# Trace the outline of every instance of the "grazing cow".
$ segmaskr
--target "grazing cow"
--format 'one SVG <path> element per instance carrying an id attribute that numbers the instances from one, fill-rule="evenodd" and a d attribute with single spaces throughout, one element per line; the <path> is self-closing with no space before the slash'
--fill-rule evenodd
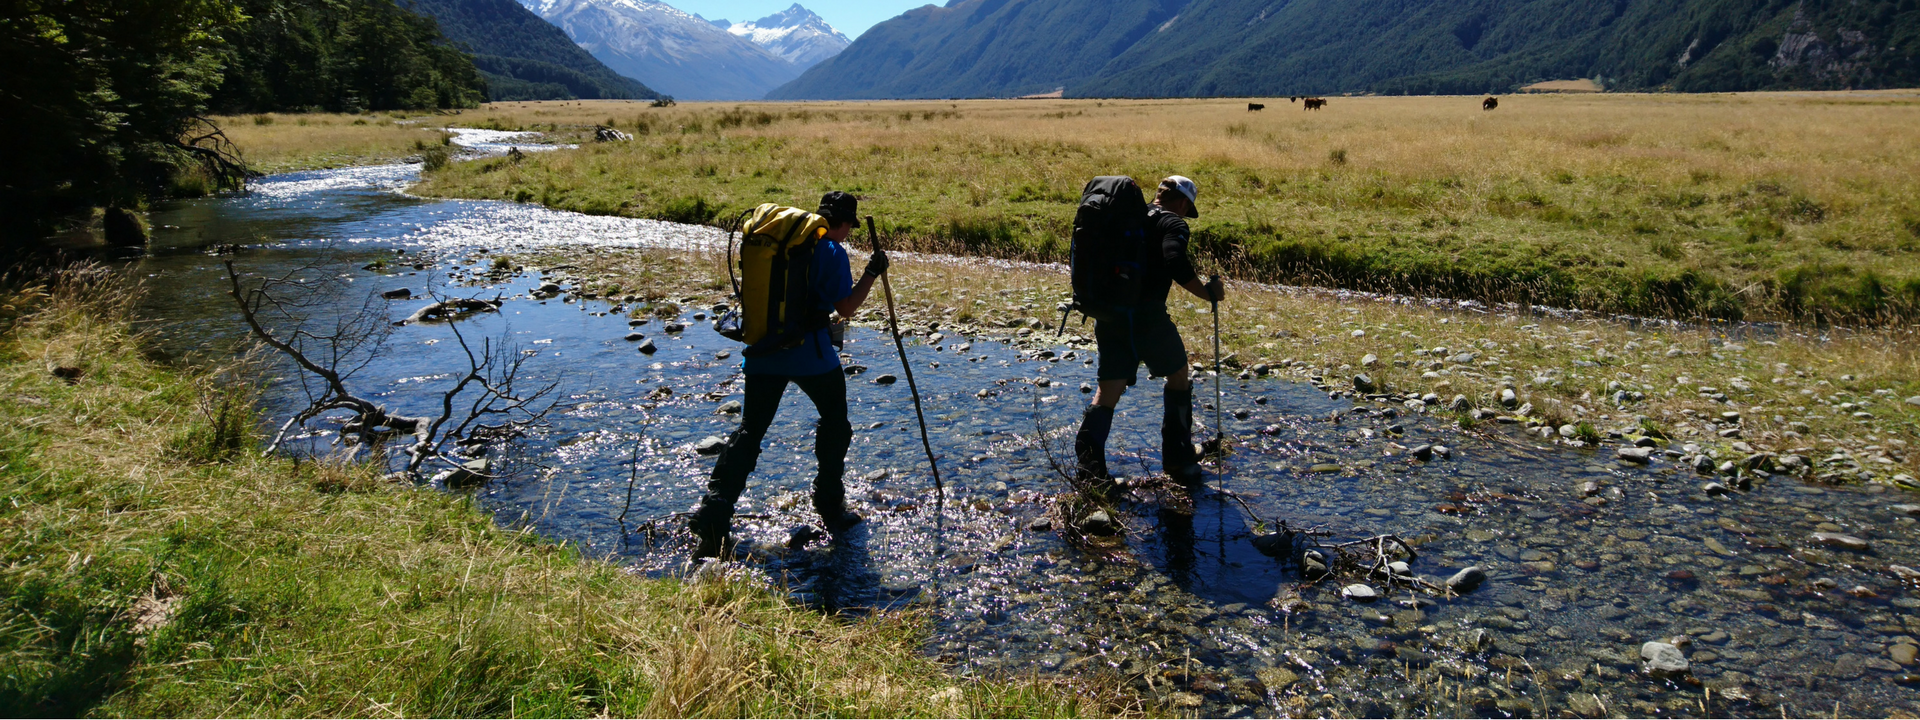
<path id="1" fill-rule="evenodd" d="M 1290 99 L 1290 103 L 1296 103 L 1300 100 L 1300 96 L 1291 96 Z"/>
<path id="2" fill-rule="evenodd" d="M 1253 103 L 1249 103 L 1247 107 L 1249 112 L 1258 111 L 1262 111 L 1266 106 L 1263 104 Z"/>
<path id="3" fill-rule="evenodd" d="M 1498 102 L 1497 98 L 1489 97 L 1483 101 L 1483 111 L 1491 111 L 1497 109 L 1499 103 Z"/>
<path id="4" fill-rule="evenodd" d="M 1324 98 L 1304 98 L 1304 110 L 1316 111 L 1326 106 L 1327 102 Z"/>

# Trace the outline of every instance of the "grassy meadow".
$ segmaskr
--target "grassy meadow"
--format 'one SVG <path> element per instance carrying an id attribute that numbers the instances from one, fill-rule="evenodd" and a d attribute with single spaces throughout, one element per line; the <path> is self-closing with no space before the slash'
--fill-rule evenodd
<path id="1" fill-rule="evenodd" d="M 0 296 L 0 498 L 0 715 L 73 717 L 362 716 L 666 716 L 1062 716 L 1123 714 L 1140 708 L 1095 679 L 960 679 L 921 655 L 923 620 L 912 613 L 848 620 L 788 605 L 784 596 L 741 578 L 719 576 L 686 582 L 646 579 L 515 528 L 501 527 L 463 496 L 384 479 L 372 466 L 263 457 L 257 452 L 250 367 L 180 369 L 148 361 L 127 317 L 133 292 L 113 272 L 95 267 Z"/>
<path id="2" fill-rule="evenodd" d="M 257 171 L 269 173 L 396 162 L 418 156 L 430 148 L 440 146 L 448 135 L 439 129 L 448 125 L 440 116 L 403 113 L 379 115 L 266 113 L 213 118 L 241 151 L 248 165 Z"/>
<path id="3" fill-rule="evenodd" d="M 1310 113 L 1280 97 L 1255 114 L 1243 100 L 1094 101 L 1064 100 L 681 105 L 662 109 L 631 102 L 501 103 L 447 117 L 447 124 L 557 132 L 568 138 L 605 123 L 636 135 L 632 143 L 586 144 L 578 151 L 454 164 L 431 174 L 415 191 L 436 196 L 511 199 L 589 213 L 719 223 L 762 201 L 809 204 L 827 188 L 857 192 L 893 241 L 920 250 L 1038 260 L 1062 259 L 1079 189 L 1093 175 L 1124 173 L 1146 182 L 1178 172 L 1195 178 L 1202 192 L 1196 251 L 1239 279 L 1502 301 L 1666 317 L 1902 324 L 1920 309 L 1920 96 L 1892 92 L 1711 95 L 1534 95 L 1505 97 L 1498 111 L 1482 112 L 1478 97 L 1334 98 L 1325 110 Z"/>

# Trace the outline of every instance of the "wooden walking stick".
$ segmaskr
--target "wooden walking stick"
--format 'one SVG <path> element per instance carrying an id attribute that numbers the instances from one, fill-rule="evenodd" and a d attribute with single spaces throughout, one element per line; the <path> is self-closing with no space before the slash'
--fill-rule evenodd
<path id="1" fill-rule="evenodd" d="M 910 362 L 907 356 L 898 326 L 894 302 L 887 273 L 882 273 L 880 278 L 888 311 L 888 325 L 902 363 L 913 400 L 924 450 L 928 459 L 939 504 L 944 505 L 944 489 L 930 441 L 929 433 L 920 396 Z M 865 218 L 872 248 L 877 252 L 882 251 L 873 216 Z"/>

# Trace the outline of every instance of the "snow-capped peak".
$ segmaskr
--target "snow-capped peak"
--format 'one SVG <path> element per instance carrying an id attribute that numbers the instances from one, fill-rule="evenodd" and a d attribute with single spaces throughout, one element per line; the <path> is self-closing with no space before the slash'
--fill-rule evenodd
<path id="1" fill-rule="evenodd" d="M 786 10 L 754 21 L 733 24 L 727 31 L 756 44 L 802 68 L 807 68 L 837 54 L 852 41 L 813 12 L 796 3 Z"/>

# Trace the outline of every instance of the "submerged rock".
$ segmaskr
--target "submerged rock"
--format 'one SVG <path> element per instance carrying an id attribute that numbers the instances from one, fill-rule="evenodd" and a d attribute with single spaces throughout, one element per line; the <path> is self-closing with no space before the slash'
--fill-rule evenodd
<path id="1" fill-rule="evenodd" d="M 720 437 L 714 436 L 710 436 L 696 443 L 695 449 L 700 455 L 707 456 L 717 455 L 724 451 L 726 446 L 726 441 Z"/>
<path id="2" fill-rule="evenodd" d="M 637 342 L 645 339 L 646 336 L 642 333 L 638 332 L 630 332 L 624 336 L 624 340 L 631 342 Z"/>
<path id="3" fill-rule="evenodd" d="M 1481 586 L 1487 580 L 1487 575 L 1483 567 L 1477 566 L 1470 566 L 1459 571 L 1445 581 L 1445 585 L 1454 592 L 1464 594 L 1472 592 Z"/>
<path id="4" fill-rule="evenodd" d="M 1652 454 L 1652 450 L 1648 448 L 1636 447 L 1622 447 L 1617 451 L 1616 456 L 1622 461 L 1640 464 L 1647 464 L 1651 462 Z"/>
<path id="5" fill-rule="evenodd" d="M 1679 648 L 1671 644 L 1660 642 L 1647 642 L 1642 645 L 1640 653 L 1645 671 L 1657 677 L 1668 677 L 1688 673 L 1690 666 L 1688 660 Z"/>
<path id="6" fill-rule="evenodd" d="M 400 288 L 380 293 L 382 298 L 392 300 L 397 300 L 410 299 L 413 295 L 409 288 Z"/>
<path id="7" fill-rule="evenodd" d="M 1103 536 L 1115 534 L 1117 527 L 1108 512 L 1104 510 L 1096 510 L 1081 521 L 1078 526 L 1082 532 L 1090 535 Z"/>
<path id="8" fill-rule="evenodd" d="M 883 374 L 873 378 L 872 383 L 880 385 L 890 385 L 895 383 L 899 380 L 897 377 L 891 374 Z"/>
<path id="9" fill-rule="evenodd" d="M 1811 541 L 1818 545 L 1860 552 L 1871 550 L 1871 543 L 1866 540 L 1849 535 L 1833 532 L 1817 532 L 1812 534 Z"/>
<path id="10" fill-rule="evenodd" d="M 739 401 L 728 401 L 720 406 L 717 411 L 722 414 L 737 414 L 742 412 L 743 406 Z"/>
<path id="11" fill-rule="evenodd" d="M 1369 585 L 1356 583 L 1347 586 L 1342 589 L 1341 593 L 1344 598 L 1357 602 L 1366 603 L 1374 601 L 1379 597 L 1378 592 Z"/>

